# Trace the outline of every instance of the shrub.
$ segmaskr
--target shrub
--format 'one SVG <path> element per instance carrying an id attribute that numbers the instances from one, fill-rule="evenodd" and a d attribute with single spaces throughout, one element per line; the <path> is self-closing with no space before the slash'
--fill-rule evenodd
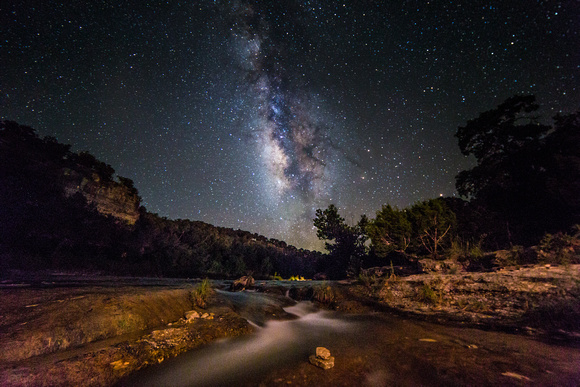
<path id="1" fill-rule="evenodd" d="M 328 304 L 332 303 L 335 299 L 335 295 L 333 289 L 328 283 L 325 282 L 320 285 L 313 288 L 313 299 L 319 302 L 324 304 Z"/>
<path id="2" fill-rule="evenodd" d="M 418 297 L 419 301 L 435 305 L 439 303 L 441 299 L 441 294 L 437 295 L 435 291 L 429 284 L 425 283 L 424 283 L 422 287 L 419 289 Z"/>
<path id="3" fill-rule="evenodd" d="M 480 247 L 481 243 L 473 244 L 469 242 L 464 243 L 458 240 L 453 241 L 449 250 L 449 255 L 451 259 L 455 259 L 459 262 L 472 261 L 477 261 L 483 258 L 484 254 Z"/>
<path id="4" fill-rule="evenodd" d="M 542 262 L 556 264 L 567 264 L 580 262 L 580 258 L 576 251 L 580 249 L 580 239 L 576 236 L 571 236 L 565 233 L 559 232 L 555 234 L 546 234 L 539 243 L 538 250 L 539 260 Z"/>
<path id="5" fill-rule="evenodd" d="M 361 284 L 366 287 L 370 287 L 376 280 L 376 278 L 365 273 L 366 272 L 362 272 L 358 274 L 357 281 Z"/>
<path id="6" fill-rule="evenodd" d="M 511 247 L 511 249 L 507 250 L 502 250 L 495 252 L 495 261 L 500 267 L 517 266 L 520 264 L 523 258 L 524 250 L 523 246 L 516 245 Z"/>
<path id="7" fill-rule="evenodd" d="M 199 283 L 192 291 L 190 295 L 191 295 L 192 304 L 201 308 L 205 308 L 207 304 L 208 299 L 213 292 L 213 290 L 211 286 L 211 282 L 206 278 Z"/>

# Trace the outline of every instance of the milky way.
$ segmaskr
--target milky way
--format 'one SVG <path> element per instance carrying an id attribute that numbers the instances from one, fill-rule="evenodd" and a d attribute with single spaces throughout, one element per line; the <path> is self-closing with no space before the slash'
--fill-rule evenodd
<path id="1" fill-rule="evenodd" d="M 278 25 L 270 21 L 283 16 L 270 9 L 258 9 L 254 6 L 242 3 L 235 7 L 232 14 L 236 28 L 233 37 L 239 46 L 241 63 L 242 68 L 246 70 L 246 79 L 256 100 L 255 117 L 250 128 L 255 134 L 259 151 L 268 178 L 266 186 L 276 204 L 281 206 L 297 201 L 294 207 L 300 208 L 308 220 L 313 217 L 315 207 L 331 196 L 333 176 L 327 160 L 338 156 L 332 146 L 330 124 L 316 114 L 316 110 L 320 108 L 304 84 L 297 80 L 298 73 L 284 67 L 283 63 L 288 63 L 288 57 L 293 48 L 282 39 L 276 38 L 284 35 L 286 24 Z M 299 13 L 292 18 L 298 26 L 301 22 L 303 15 Z"/>
<path id="2" fill-rule="evenodd" d="M 455 194 L 454 179 L 459 171 L 473 167 L 474 160 L 461 155 L 454 134 L 459 126 L 515 94 L 535 94 L 545 117 L 577 110 L 580 92 L 577 86 L 580 69 L 579 7 L 577 1 L 504 1 L 476 0 L 467 2 L 383 1 L 295 1 L 221 0 L 145 2 L 73 1 L 5 1 L 0 3 L 0 119 L 11 119 L 71 145 L 75 151 L 86 150 L 113 166 L 119 175 L 133 179 L 148 210 L 172 218 L 186 218 L 263 234 L 304 248 L 322 248 L 311 223 L 316 209 L 335 203 L 349 224 L 365 213 L 371 217 L 386 203 L 402 208 L 423 199 Z"/>

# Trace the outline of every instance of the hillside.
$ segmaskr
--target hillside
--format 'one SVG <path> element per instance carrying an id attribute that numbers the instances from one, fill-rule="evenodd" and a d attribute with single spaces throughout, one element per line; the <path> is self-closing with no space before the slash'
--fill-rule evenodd
<path id="1" fill-rule="evenodd" d="M 321 254 L 289 246 L 284 242 L 245 231 L 219 227 L 199 221 L 171 220 L 149 212 L 141 206 L 138 191 L 130 179 L 115 175 L 115 169 L 86 152 L 76 153 L 70 151 L 70 145 L 65 145 L 50 137 L 40 138 L 32 128 L 8 121 L 0 122 L 0 219 L 0 268 L 5 269 L 33 270 L 52 269 L 85 270 L 119 274 L 188 277 L 192 276 L 233 277 L 250 273 L 258 277 L 267 277 L 277 272 L 285 276 L 296 275 L 313 276 Z"/>

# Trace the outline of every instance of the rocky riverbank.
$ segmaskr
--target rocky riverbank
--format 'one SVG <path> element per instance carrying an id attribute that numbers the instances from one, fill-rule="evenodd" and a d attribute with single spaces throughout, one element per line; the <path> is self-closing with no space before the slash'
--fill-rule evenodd
<path id="1" fill-rule="evenodd" d="M 463 272 L 452 270 L 404 276 L 393 274 L 391 268 L 368 270 L 354 281 L 285 283 L 262 281 L 256 283 L 257 293 L 252 293 L 254 303 L 248 304 L 244 294 L 211 292 L 204 308 L 200 307 L 194 295 L 198 285 L 189 281 L 99 278 L 82 284 L 74 282 L 53 286 L 45 281 L 33 284 L 3 283 L 0 287 L 0 296 L 3 301 L 0 307 L 0 378 L 3 386 L 112 385 L 131 373 L 220 338 L 244 335 L 255 329 L 246 319 L 250 314 L 258 325 L 270 320 L 293 318 L 281 308 L 291 304 L 286 294 L 298 300 L 311 299 L 321 306 L 352 314 L 391 312 L 435 322 L 522 333 L 580 343 L 580 265 L 507 268 L 492 272 Z"/>
<path id="2" fill-rule="evenodd" d="M 435 272 L 404 276 L 393 275 L 388 268 L 370 270 L 349 284 L 336 288 L 336 296 L 333 307 L 338 309 L 356 311 L 357 306 L 351 302 L 356 299 L 359 304 L 375 309 L 388 310 L 407 315 L 438 322 L 452 322 L 484 328 L 504 330 L 529 334 L 576 340 L 580 340 L 580 265 L 555 266 L 547 265 L 505 268 L 492 272 Z"/>
<path id="3" fill-rule="evenodd" d="M 130 286 L 113 287 L 114 281 L 109 286 L 60 288 L 6 287 L 0 289 L 0 296 L 3 301 L 0 311 L 0 340 L 2 347 L 0 354 L 0 378 L 2 386 L 95 386 L 112 385 L 121 378 L 150 364 L 154 364 L 219 338 L 238 336 L 252 331 L 251 325 L 222 300 L 214 295 L 208 300 L 208 307 L 202 310 L 192 302 L 191 294 L 194 288 L 190 285 L 173 285 L 154 287 Z"/>

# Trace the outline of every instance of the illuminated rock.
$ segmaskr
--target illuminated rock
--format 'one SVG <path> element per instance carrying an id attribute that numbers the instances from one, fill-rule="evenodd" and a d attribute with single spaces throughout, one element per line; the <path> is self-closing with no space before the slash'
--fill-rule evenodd
<path id="1" fill-rule="evenodd" d="M 335 358 L 331 356 L 330 352 L 327 348 L 321 347 L 316 347 L 316 355 L 310 355 L 309 360 L 310 363 L 320 368 L 325 369 L 329 369 L 334 367 L 334 362 Z"/>

